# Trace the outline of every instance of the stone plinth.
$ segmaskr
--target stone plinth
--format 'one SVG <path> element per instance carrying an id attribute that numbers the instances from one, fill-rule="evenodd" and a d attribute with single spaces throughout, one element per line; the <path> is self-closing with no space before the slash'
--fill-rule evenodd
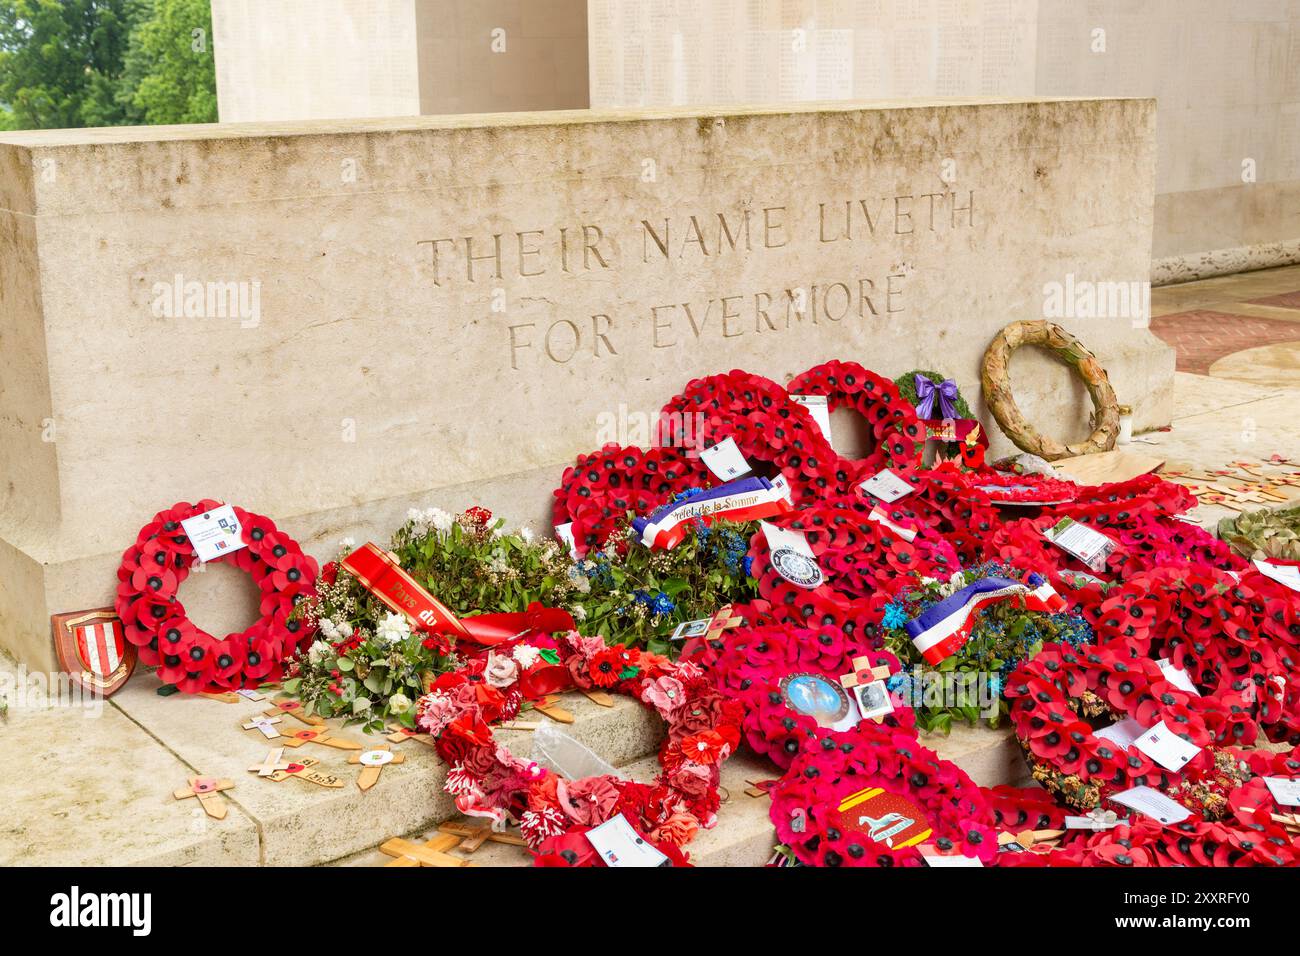
<path id="1" fill-rule="evenodd" d="M 550 491 L 573 456 L 610 440 L 644 444 L 649 420 L 690 378 L 739 366 L 783 380 L 826 358 L 854 359 L 891 377 L 916 366 L 947 371 L 976 399 L 980 357 L 993 334 L 1010 320 L 1043 317 L 1053 291 L 1083 283 L 1133 283 L 1147 276 L 1151 236 L 1154 104 L 1144 99 L 815 106 L 774 111 L 508 114 L 406 120 L 31 132 L 0 135 L 0 339 L 7 360 L 0 401 L 0 641 L 31 666 L 52 667 L 49 614 L 110 603 L 117 559 L 152 513 L 177 501 L 216 497 L 271 516 L 321 558 L 342 535 L 385 540 L 410 506 L 483 504 L 546 529 Z M 1098 353 L 1141 428 L 1169 421 L 1173 354 L 1127 317 L 1059 319 Z M 1067 439 L 1086 433 L 1087 396 L 1043 355 L 1016 359 L 1016 391 L 1031 421 Z M 230 599 L 229 579 L 199 574 L 181 590 L 197 622 L 211 630 L 246 625 L 247 601 Z"/>

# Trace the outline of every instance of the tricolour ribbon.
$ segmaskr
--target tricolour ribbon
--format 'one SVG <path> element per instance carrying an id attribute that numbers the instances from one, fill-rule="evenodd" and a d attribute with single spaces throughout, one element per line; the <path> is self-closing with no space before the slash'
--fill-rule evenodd
<path id="1" fill-rule="evenodd" d="M 974 613 L 983 605 L 1022 596 L 1028 610 L 1054 613 L 1064 609 L 1065 602 L 1045 579 L 1036 574 L 1030 574 L 1028 585 L 1014 580 L 995 577 L 981 579 L 945 598 L 907 623 L 904 628 L 927 664 L 936 665 L 959 650 L 969 639 Z"/>
<path id="2" fill-rule="evenodd" d="M 691 521 L 699 521 L 706 525 L 722 520 L 745 522 L 787 513 L 793 510 L 782 488 L 765 478 L 750 477 L 731 481 L 686 498 L 668 503 L 656 509 L 647 516 L 634 518 L 633 527 L 647 547 L 671 549 L 684 540 Z"/>

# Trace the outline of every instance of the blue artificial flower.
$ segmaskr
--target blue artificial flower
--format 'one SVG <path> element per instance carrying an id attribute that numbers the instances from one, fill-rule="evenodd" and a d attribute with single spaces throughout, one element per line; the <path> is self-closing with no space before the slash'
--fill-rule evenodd
<path id="1" fill-rule="evenodd" d="M 885 609 L 882 621 L 882 626 L 887 629 L 894 629 L 903 627 L 910 619 L 909 615 L 903 607 L 896 602 L 890 602 Z"/>
<path id="2" fill-rule="evenodd" d="M 744 559 L 743 564 L 744 575 L 748 577 L 753 577 L 752 570 L 753 560 L 752 556 L 747 555 Z"/>
<path id="3" fill-rule="evenodd" d="M 653 613 L 659 615 L 667 615 L 676 610 L 676 605 L 664 592 L 658 592 L 650 606 Z"/>

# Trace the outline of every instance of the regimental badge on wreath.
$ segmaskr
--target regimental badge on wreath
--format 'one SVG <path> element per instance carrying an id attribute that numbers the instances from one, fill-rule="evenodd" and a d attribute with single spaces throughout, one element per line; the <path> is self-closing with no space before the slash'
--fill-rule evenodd
<path id="1" fill-rule="evenodd" d="M 125 639 L 123 625 L 112 607 L 94 610 L 57 614 L 51 619 L 55 647 L 61 666 L 74 682 L 98 696 L 107 697 L 116 692 L 132 674 L 137 661 L 136 648 Z"/>

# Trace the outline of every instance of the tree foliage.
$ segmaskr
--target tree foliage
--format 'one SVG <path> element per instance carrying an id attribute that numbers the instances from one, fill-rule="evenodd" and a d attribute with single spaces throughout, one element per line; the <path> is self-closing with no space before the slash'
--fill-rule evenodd
<path id="1" fill-rule="evenodd" d="M 214 122 L 217 117 L 210 0 L 0 0 L 0 129 L 55 128 L 135 124 Z"/>

